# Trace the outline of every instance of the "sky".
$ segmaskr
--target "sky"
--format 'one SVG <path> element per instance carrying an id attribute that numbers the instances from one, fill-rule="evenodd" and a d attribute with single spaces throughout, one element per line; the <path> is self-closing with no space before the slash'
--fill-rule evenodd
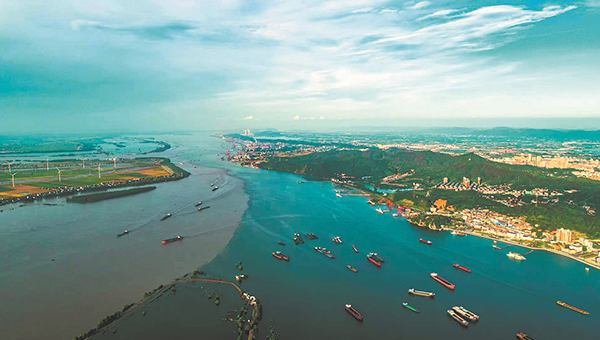
<path id="1" fill-rule="evenodd" d="M 246 1 L 136 0 L 120 1 L 0 0 L 0 133 L 99 132 L 190 130 L 237 128 L 324 128 L 420 125 L 518 125 L 560 127 L 575 125 L 590 129 L 600 128 L 600 0 L 574 1 L 372 1 L 360 0 Z"/>

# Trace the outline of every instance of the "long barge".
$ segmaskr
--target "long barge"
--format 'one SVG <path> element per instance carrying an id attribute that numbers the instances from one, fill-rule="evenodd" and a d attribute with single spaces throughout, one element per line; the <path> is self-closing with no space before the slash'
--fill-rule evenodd
<path id="1" fill-rule="evenodd" d="M 410 305 L 407 302 L 403 302 L 402 305 L 406 308 L 416 313 L 420 313 L 420 311 L 416 308 Z"/>
<path id="2" fill-rule="evenodd" d="M 163 221 L 171 217 L 173 215 L 170 213 L 168 213 L 159 220 L 162 221 Z"/>
<path id="3" fill-rule="evenodd" d="M 431 273 L 430 276 L 435 280 L 444 286 L 452 290 L 456 289 L 455 288 L 455 284 L 454 284 L 447 280 L 441 277 L 436 273 Z"/>
<path id="4" fill-rule="evenodd" d="M 413 295 L 427 297 L 435 297 L 435 293 L 433 292 L 420 291 L 413 288 L 412 288 L 408 290 L 409 293 Z"/>
<path id="5" fill-rule="evenodd" d="M 455 263 L 454 265 L 453 263 L 453 266 L 454 268 L 462 270 L 468 273 L 471 273 L 471 270 L 465 267 Z"/>
<path id="6" fill-rule="evenodd" d="M 345 266 L 351 271 L 355 273 L 358 273 L 358 270 L 355 268 L 349 265 Z"/>
<path id="7" fill-rule="evenodd" d="M 428 240 L 425 240 L 422 238 L 419 239 L 420 242 L 428 245 L 432 245 L 432 241 Z"/>
<path id="8" fill-rule="evenodd" d="M 288 261 L 290 260 L 289 256 L 288 256 L 280 251 L 277 251 L 272 253 L 273 257 L 274 257 L 280 260 Z"/>
<path id="9" fill-rule="evenodd" d="M 453 310 L 449 309 L 448 311 L 447 309 L 447 314 L 452 318 L 458 323 L 463 326 L 466 327 L 468 326 L 468 322 L 461 317 L 455 312 Z"/>
<path id="10" fill-rule="evenodd" d="M 356 310 L 356 309 L 351 306 L 351 304 L 346 304 L 345 307 L 346 311 L 352 315 L 355 319 L 359 321 L 363 321 L 363 315 Z"/>
<path id="11" fill-rule="evenodd" d="M 518 332 L 520 333 L 517 333 L 516 338 L 522 340 L 534 340 L 533 338 L 522 332 Z"/>
<path id="12" fill-rule="evenodd" d="M 163 245 L 166 244 L 178 241 L 180 241 L 184 238 L 182 236 L 178 236 L 173 238 L 163 240 L 162 243 Z"/>
<path id="13" fill-rule="evenodd" d="M 370 253 L 367 255 L 367 259 L 376 266 L 380 268 L 385 261 L 378 257 L 376 253 Z"/>
<path id="14" fill-rule="evenodd" d="M 210 208 L 210 206 L 206 206 L 202 207 L 198 207 L 197 210 L 200 211 Z"/>
<path id="15" fill-rule="evenodd" d="M 459 314 L 464 318 L 469 320 L 472 321 L 477 321 L 479 320 L 479 316 L 476 314 L 468 310 L 462 306 L 453 306 L 452 309 Z"/>
<path id="16" fill-rule="evenodd" d="M 570 305 L 566 303 L 561 301 L 557 301 L 556 303 L 560 306 L 564 307 L 571 310 L 575 311 L 584 315 L 589 315 L 589 312 L 586 311 Z"/>

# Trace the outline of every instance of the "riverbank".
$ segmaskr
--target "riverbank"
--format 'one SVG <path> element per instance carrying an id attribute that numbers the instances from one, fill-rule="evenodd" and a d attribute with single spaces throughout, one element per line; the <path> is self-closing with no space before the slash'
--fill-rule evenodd
<path id="1" fill-rule="evenodd" d="M 78 203 L 82 204 L 96 202 L 116 198 L 128 196 L 155 190 L 157 186 L 151 186 L 149 187 L 135 188 L 126 190 L 112 191 L 94 194 L 82 195 L 67 198 L 67 202 Z"/>
<path id="2" fill-rule="evenodd" d="M 461 230 L 461 232 L 474 236 L 491 240 L 518 246 L 532 250 L 544 251 L 558 255 L 563 256 L 582 263 L 598 270 L 600 270 L 600 265 L 594 263 L 588 262 L 584 260 L 568 254 L 555 250 L 551 249 L 534 247 L 516 242 L 500 238 L 495 238 L 478 233 L 471 231 Z"/>

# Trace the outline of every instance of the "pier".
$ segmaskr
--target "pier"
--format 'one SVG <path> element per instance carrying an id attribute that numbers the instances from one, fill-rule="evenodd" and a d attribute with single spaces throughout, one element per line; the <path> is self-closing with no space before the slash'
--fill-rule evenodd
<path id="1" fill-rule="evenodd" d="M 513 247 L 516 245 L 509 245 L 502 247 L 500 247 L 495 244 L 492 246 L 494 249 L 501 250 Z"/>

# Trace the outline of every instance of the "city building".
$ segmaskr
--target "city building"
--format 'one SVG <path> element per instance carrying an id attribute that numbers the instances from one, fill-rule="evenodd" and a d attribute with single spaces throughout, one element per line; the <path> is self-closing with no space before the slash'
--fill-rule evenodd
<path id="1" fill-rule="evenodd" d="M 556 233 L 556 240 L 560 242 L 567 243 L 572 243 L 573 240 L 572 231 L 568 229 L 566 229 L 560 228 L 562 229 L 558 229 Z"/>

